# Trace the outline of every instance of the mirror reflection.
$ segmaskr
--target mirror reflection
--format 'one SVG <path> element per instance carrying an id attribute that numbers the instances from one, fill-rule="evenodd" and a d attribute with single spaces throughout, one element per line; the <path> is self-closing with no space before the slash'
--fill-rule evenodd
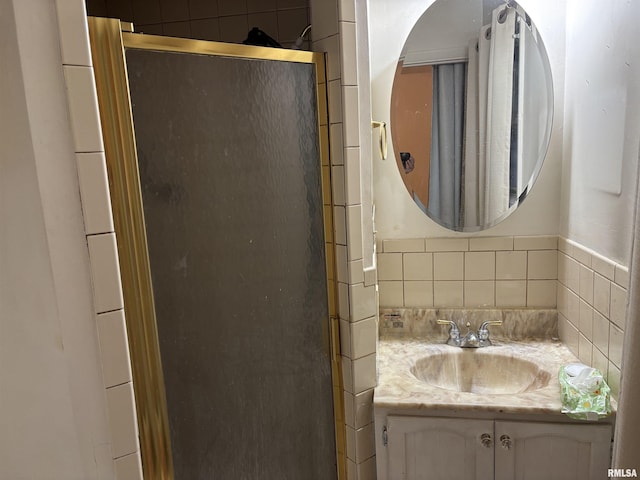
<path id="1" fill-rule="evenodd" d="M 508 216 L 524 200 L 540 170 L 550 138 L 552 115 L 552 87 L 549 61 L 539 33 L 524 9 L 514 1 L 494 0 L 437 0 L 420 18 L 409 35 L 398 63 L 393 85 L 390 124 L 396 161 L 407 190 L 417 205 L 431 218 L 444 227 L 458 231 L 478 231 L 494 225 Z"/>

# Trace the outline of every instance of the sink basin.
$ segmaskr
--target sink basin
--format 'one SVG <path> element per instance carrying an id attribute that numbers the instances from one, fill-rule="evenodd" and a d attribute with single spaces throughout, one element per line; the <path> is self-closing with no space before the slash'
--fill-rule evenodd
<path id="1" fill-rule="evenodd" d="M 534 391 L 546 387 L 552 375 L 547 371 L 542 369 L 534 362 L 516 357 L 488 352 L 482 349 L 457 349 L 455 350 L 435 353 L 418 359 L 411 368 L 411 373 L 421 381 L 439 388 L 459 392 L 468 392 L 478 394 L 514 394 Z"/>

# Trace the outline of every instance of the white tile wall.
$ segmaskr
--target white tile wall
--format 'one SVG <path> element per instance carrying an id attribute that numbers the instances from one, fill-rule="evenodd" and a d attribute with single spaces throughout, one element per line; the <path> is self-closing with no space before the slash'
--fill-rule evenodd
<path id="1" fill-rule="evenodd" d="M 577 243 L 560 237 L 558 243 L 558 285 L 557 300 L 560 323 L 564 325 L 559 334 L 563 340 L 582 361 L 600 370 L 608 381 L 614 396 L 619 395 L 620 366 L 622 355 L 622 340 L 624 333 L 627 298 L 628 269 Z"/>
<path id="2" fill-rule="evenodd" d="M 118 480 L 137 480 L 142 478 L 133 387 L 131 380 L 131 368 L 128 351 L 118 259 L 110 202 L 105 160 L 86 18 L 85 4 L 84 0 L 55 0 L 60 30 L 60 38 L 70 120 L 73 132 L 81 200 L 90 259 L 96 325 L 99 340 L 112 441 L 112 453 Z"/>

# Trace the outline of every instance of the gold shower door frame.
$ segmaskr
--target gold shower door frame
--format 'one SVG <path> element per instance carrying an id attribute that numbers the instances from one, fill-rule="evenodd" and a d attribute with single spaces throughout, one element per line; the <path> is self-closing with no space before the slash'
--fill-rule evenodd
<path id="1" fill-rule="evenodd" d="M 241 45 L 140 34 L 123 31 L 121 21 L 114 19 L 89 17 L 88 21 L 113 214 L 117 242 L 136 405 L 144 478 L 156 480 L 174 479 L 165 389 L 161 363 L 139 173 L 125 53 L 125 48 L 211 55 L 314 64 L 317 81 L 317 96 L 326 259 L 328 306 L 324 344 L 331 361 L 338 480 L 346 479 L 346 445 L 343 400 L 343 386 L 339 346 L 339 324 L 337 310 L 337 297 L 330 174 L 325 61 L 322 53 Z"/>

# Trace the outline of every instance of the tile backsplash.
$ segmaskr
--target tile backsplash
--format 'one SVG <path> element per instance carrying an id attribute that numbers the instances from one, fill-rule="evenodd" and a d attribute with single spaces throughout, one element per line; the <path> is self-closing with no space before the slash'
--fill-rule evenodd
<path id="1" fill-rule="evenodd" d="M 599 369 L 606 377 L 614 395 L 618 396 L 629 277 L 628 268 L 570 240 L 555 236 L 504 236 L 506 237 L 389 239 L 377 241 L 377 250 L 380 308 L 458 308 L 462 307 L 483 308 L 557 308 L 559 336 L 581 361 Z"/>
<path id="2" fill-rule="evenodd" d="M 558 240 L 557 236 L 537 236 L 509 237 L 398 239 L 378 241 L 378 276 L 379 277 L 380 307 L 556 307 L 556 287 L 558 275 L 557 250 Z"/>

